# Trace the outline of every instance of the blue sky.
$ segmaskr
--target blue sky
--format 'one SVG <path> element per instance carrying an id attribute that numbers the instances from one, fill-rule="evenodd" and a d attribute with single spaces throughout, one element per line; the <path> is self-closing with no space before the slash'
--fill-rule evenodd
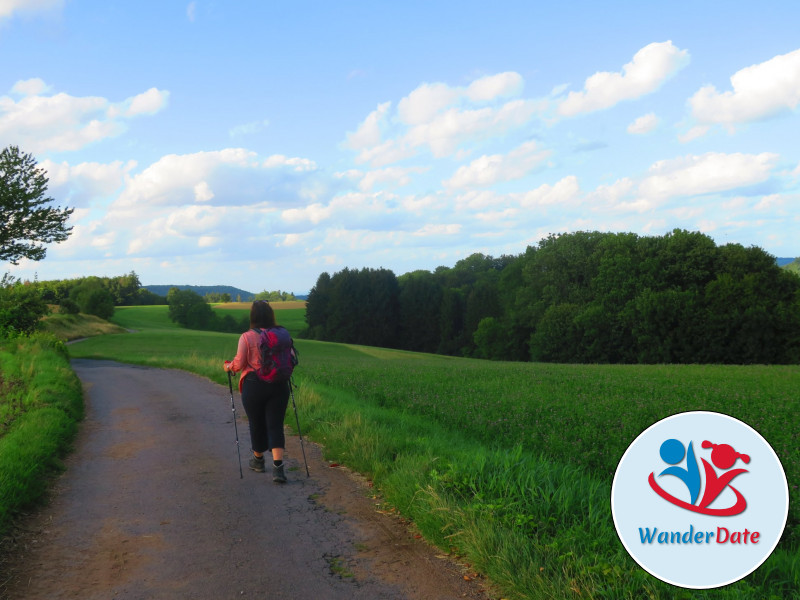
<path id="1" fill-rule="evenodd" d="M 759 246 L 778 257 L 800 257 L 800 39 L 798 2 L 515 2 L 297 2 L 0 0 L 0 147 L 15 145 L 34 155 L 50 179 L 49 193 L 58 205 L 74 207 L 70 240 L 50 247 L 44 261 L 1 266 L 18 277 L 44 280 L 137 272 L 143 284 L 229 284 L 251 291 L 279 289 L 307 293 L 321 272 L 364 267 L 392 269 L 396 274 L 451 265 L 474 252 L 517 255 L 551 233 L 593 230 L 661 235 L 675 228 L 703 231 L 717 242 Z"/>

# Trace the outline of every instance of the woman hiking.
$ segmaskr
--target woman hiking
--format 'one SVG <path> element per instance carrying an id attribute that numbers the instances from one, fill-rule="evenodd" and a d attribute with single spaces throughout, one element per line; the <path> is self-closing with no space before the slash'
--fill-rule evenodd
<path id="1" fill-rule="evenodd" d="M 239 386 L 242 402 L 249 421 L 251 443 L 253 455 L 249 462 L 249 468 L 257 472 L 266 472 L 265 452 L 271 452 L 273 463 L 273 482 L 283 483 L 287 481 L 283 463 L 285 444 L 283 424 L 290 394 L 289 381 L 283 381 L 271 383 L 260 378 L 256 372 L 261 365 L 261 353 L 259 346 L 261 331 L 277 327 L 273 310 L 267 301 L 254 301 L 251 307 L 250 316 L 250 329 L 240 336 L 236 355 L 232 361 L 225 361 L 223 370 L 235 373 L 240 373 Z"/>

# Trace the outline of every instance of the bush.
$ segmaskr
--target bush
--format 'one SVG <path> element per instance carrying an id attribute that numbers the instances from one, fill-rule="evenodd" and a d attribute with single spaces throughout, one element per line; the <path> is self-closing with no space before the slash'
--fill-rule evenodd
<path id="1" fill-rule="evenodd" d="M 168 292 L 167 299 L 169 306 L 169 318 L 173 321 L 186 328 L 208 331 L 239 333 L 248 327 L 249 320 L 245 319 L 244 323 L 238 323 L 229 314 L 221 318 L 200 295 L 190 290 L 181 290 L 173 288 Z"/>
<path id="2" fill-rule="evenodd" d="M 77 314 L 80 312 L 80 308 L 77 303 L 72 300 L 66 297 L 59 305 L 59 312 L 63 314 Z"/>
<path id="3" fill-rule="evenodd" d="M 89 277 L 70 291 L 70 299 L 78 305 L 81 312 L 97 316 L 104 319 L 110 318 L 114 312 L 114 298 L 110 291 L 105 287 L 100 279 L 95 277 Z"/>
<path id="4" fill-rule="evenodd" d="M 156 294 L 145 288 L 140 288 L 138 292 L 137 302 L 136 303 L 140 305 L 166 305 L 167 301 L 165 297 Z"/>
<path id="5" fill-rule="evenodd" d="M 23 284 L 5 275 L 0 284 L 0 334 L 16 333 L 29 334 L 37 329 L 40 318 L 49 313 L 49 309 L 39 293 L 33 286 Z"/>
<path id="6" fill-rule="evenodd" d="M 110 292 L 104 289 L 97 289 L 88 293 L 84 300 L 83 307 L 83 312 L 87 314 L 94 315 L 104 319 L 110 318 L 114 312 L 114 300 Z"/>

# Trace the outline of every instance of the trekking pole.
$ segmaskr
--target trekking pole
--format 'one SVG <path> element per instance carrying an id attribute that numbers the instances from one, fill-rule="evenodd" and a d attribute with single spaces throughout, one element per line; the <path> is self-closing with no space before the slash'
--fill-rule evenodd
<path id="1" fill-rule="evenodd" d="M 239 440 L 238 435 L 238 428 L 236 422 L 236 414 L 233 394 L 232 381 L 232 376 L 230 371 L 228 371 L 228 376 L 232 410 L 234 427 L 235 429 L 235 434 L 237 453 L 239 461 L 240 479 L 243 478 Z"/>
<path id="2" fill-rule="evenodd" d="M 289 384 L 291 397 L 297 424 L 298 434 L 300 439 L 301 447 L 304 459 L 305 466 L 307 477 L 311 477 L 310 476 L 302 435 L 300 428 L 299 419 L 296 405 L 293 392 L 293 386 L 294 388 L 293 380 L 289 379 Z"/>

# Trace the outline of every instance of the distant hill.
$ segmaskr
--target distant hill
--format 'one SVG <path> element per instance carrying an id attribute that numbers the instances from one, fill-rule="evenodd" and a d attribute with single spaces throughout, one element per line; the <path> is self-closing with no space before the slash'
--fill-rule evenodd
<path id="1" fill-rule="evenodd" d="M 788 262 L 782 265 L 778 264 L 783 268 L 793 272 L 800 275 L 800 258 L 796 259 L 788 259 Z"/>
<path id="2" fill-rule="evenodd" d="M 786 265 L 795 261 L 795 258 L 785 258 L 778 257 L 780 258 L 776 258 L 776 261 L 778 266 L 783 267 Z"/>
<path id="3" fill-rule="evenodd" d="M 142 287 L 159 296 L 166 297 L 170 289 L 175 287 L 181 290 L 190 290 L 195 292 L 201 296 L 205 296 L 208 293 L 225 293 L 230 294 L 232 300 L 236 301 L 239 297 L 244 302 L 253 300 L 256 294 L 230 286 L 221 285 L 213 286 L 177 285 L 144 285 Z"/>

